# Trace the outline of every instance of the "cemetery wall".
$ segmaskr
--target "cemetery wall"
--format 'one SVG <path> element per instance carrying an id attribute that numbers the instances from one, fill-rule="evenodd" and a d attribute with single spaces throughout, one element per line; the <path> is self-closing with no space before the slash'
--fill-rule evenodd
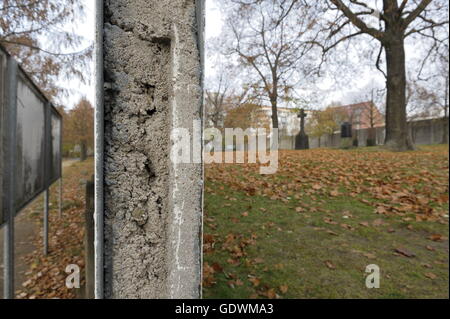
<path id="1" fill-rule="evenodd" d="M 444 118 L 439 118 L 437 119 L 429 119 L 417 121 L 410 121 L 408 127 L 414 144 L 420 145 L 441 143 L 444 131 L 446 128 Z M 327 147 L 340 147 L 340 133 L 337 132 L 331 135 L 325 135 L 320 138 L 320 144 L 319 142 L 319 138 L 314 138 L 310 137 L 310 148 Z M 361 129 L 359 130 L 354 130 L 352 134 L 356 134 L 358 141 L 358 146 L 362 147 L 366 146 L 369 129 Z M 385 127 L 378 127 L 376 130 L 376 144 L 380 145 L 384 144 L 385 134 Z"/>
<path id="2" fill-rule="evenodd" d="M 170 135 L 174 128 L 187 128 L 192 137 L 194 120 L 202 122 L 203 0 L 109 0 L 104 2 L 103 51 L 104 67 L 104 236 L 105 298 L 198 298 L 201 294 L 201 232 L 203 168 L 201 162 L 190 164 L 177 164 L 170 161 L 171 143 Z M 201 148 L 197 155 L 201 157 Z"/>

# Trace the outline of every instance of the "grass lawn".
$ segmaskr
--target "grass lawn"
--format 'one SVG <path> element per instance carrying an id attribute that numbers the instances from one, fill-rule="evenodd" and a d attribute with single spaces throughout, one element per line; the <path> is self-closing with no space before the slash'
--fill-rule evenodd
<path id="1" fill-rule="evenodd" d="M 211 164 L 206 167 L 204 242 L 203 298 L 448 298 L 448 267 L 449 257 L 448 234 L 448 146 L 437 145 L 421 147 L 416 151 L 395 153 L 376 148 L 362 148 L 348 151 L 325 149 L 279 152 L 279 171 L 273 175 L 260 175 L 256 164 Z M 365 284 L 368 264 L 377 264 L 380 269 L 380 289 L 368 289 Z"/>

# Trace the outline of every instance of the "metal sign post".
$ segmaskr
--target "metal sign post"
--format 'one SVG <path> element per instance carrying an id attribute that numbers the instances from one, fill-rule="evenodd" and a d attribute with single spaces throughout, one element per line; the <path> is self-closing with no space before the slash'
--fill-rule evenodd
<path id="1" fill-rule="evenodd" d="M 96 62 L 95 75 L 96 96 L 95 101 L 95 184 L 95 206 L 94 221 L 95 229 L 94 233 L 95 239 L 94 238 L 95 266 L 95 299 L 104 299 L 104 236 L 103 232 L 104 222 L 104 215 L 103 170 L 104 124 L 104 110 L 103 106 L 104 98 L 103 92 L 104 88 L 103 67 L 103 31 L 104 25 L 103 12 L 104 0 L 95 0 L 96 19 L 95 34 L 95 58 Z"/>
<path id="2" fill-rule="evenodd" d="M 62 218 L 62 176 L 59 180 L 58 185 L 59 190 L 58 193 L 58 202 L 59 218 Z"/>
<path id="3" fill-rule="evenodd" d="M 44 208 L 43 227 L 43 235 L 44 255 L 48 255 L 48 237 L 49 217 L 49 191 L 47 188 L 44 192 Z"/>
<path id="4" fill-rule="evenodd" d="M 6 90 L 5 117 L 6 117 L 4 134 L 8 137 L 6 139 L 4 171 L 8 173 L 4 175 L 4 210 L 5 214 L 4 245 L 4 299 L 10 299 L 14 298 L 14 228 L 15 206 L 15 160 L 16 134 L 17 112 L 17 76 L 18 66 L 16 61 L 12 57 L 7 57 L 6 80 Z"/>

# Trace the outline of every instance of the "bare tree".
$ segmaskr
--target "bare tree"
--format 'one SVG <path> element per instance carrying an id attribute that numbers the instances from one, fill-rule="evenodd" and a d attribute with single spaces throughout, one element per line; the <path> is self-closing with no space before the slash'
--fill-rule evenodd
<path id="1" fill-rule="evenodd" d="M 370 93 L 370 98 L 369 102 L 364 104 L 365 113 L 367 114 L 367 118 L 369 126 L 368 134 L 366 142 L 366 146 L 376 146 L 376 127 L 382 123 L 381 115 L 375 103 L 377 94 L 378 93 L 374 87 Z"/>
<path id="2" fill-rule="evenodd" d="M 48 97 L 52 98 L 66 91 L 56 83 L 62 78 L 70 79 L 77 78 L 84 82 L 88 81 L 89 67 L 93 46 L 82 37 L 68 29 L 67 25 L 83 21 L 85 9 L 82 1 L 76 0 L 1 0 L 0 5 L 0 45 L 4 46 L 21 64 L 25 71 L 29 74 Z"/>
<path id="3" fill-rule="evenodd" d="M 449 52 L 448 41 L 436 55 L 432 56 L 433 63 L 432 66 L 427 69 L 428 72 L 420 72 L 418 80 L 421 84 L 418 94 L 418 99 L 427 106 L 432 109 L 438 109 L 438 115 L 443 116 L 444 123 L 443 132 L 441 143 L 447 144 L 449 139 L 448 134 L 449 106 Z"/>
<path id="4" fill-rule="evenodd" d="M 237 76 L 231 66 L 223 64 L 222 63 L 216 73 L 211 76 L 208 81 L 208 88 L 206 89 L 205 102 L 205 113 L 207 126 L 211 126 L 220 129 L 224 128 L 224 124 L 227 113 L 233 109 L 238 108 L 245 104 L 260 104 L 260 98 L 254 88 L 247 85 L 241 86 L 241 81 L 236 81 Z"/>
<path id="5" fill-rule="evenodd" d="M 222 126 L 225 116 L 225 105 L 227 93 L 230 89 L 228 81 L 225 79 L 225 75 L 222 72 L 219 77 L 216 89 L 212 90 L 206 90 L 206 97 L 205 114 L 207 121 L 207 125 L 212 125 L 212 127 L 218 128 Z"/>
<path id="6" fill-rule="evenodd" d="M 319 44 L 326 53 L 341 43 L 364 35 L 377 42 L 380 48 L 377 56 L 376 67 L 385 75 L 387 88 L 386 101 L 386 136 L 385 143 L 388 148 L 395 150 L 405 150 L 412 149 L 413 145 L 408 135 L 406 113 L 406 98 L 405 94 L 406 84 L 405 39 L 416 36 L 422 38 L 424 42 L 429 40 L 431 44 L 429 50 L 424 59 L 423 64 L 436 48 L 448 41 L 448 37 L 437 29 L 448 26 L 448 2 L 443 0 L 400 1 L 394 0 L 374 0 L 370 1 L 344 0 L 330 0 L 326 2 L 326 6 L 329 11 L 327 16 L 331 19 L 326 25 L 326 38 Z M 384 49 L 385 55 L 385 72 L 382 67 L 382 55 Z M 375 25 L 370 22 L 376 21 Z"/>
<path id="7" fill-rule="evenodd" d="M 307 57 L 315 46 L 306 41 L 317 22 L 314 8 L 298 0 L 235 0 L 231 6 L 227 22 L 227 27 L 232 33 L 227 45 L 226 54 L 237 56 L 240 66 L 252 70 L 248 78 L 249 86 L 261 90 L 270 103 L 272 111 L 271 117 L 273 128 L 279 128 L 277 107 L 281 100 L 288 100 L 292 91 L 297 84 L 312 72 L 311 64 Z"/>

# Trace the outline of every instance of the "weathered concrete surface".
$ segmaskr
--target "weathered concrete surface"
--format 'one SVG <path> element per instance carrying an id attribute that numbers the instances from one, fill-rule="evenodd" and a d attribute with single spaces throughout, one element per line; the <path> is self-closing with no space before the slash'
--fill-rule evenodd
<path id="1" fill-rule="evenodd" d="M 202 164 L 175 164 L 170 161 L 171 142 L 170 135 L 173 127 L 186 127 L 192 132 L 193 121 L 202 119 L 201 33 L 203 16 L 197 14 L 202 11 L 203 2 L 192 0 L 106 0 L 104 4 L 104 110 L 105 114 L 104 185 L 105 298 L 196 298 L 200 296 L 201 268 Z"/>

